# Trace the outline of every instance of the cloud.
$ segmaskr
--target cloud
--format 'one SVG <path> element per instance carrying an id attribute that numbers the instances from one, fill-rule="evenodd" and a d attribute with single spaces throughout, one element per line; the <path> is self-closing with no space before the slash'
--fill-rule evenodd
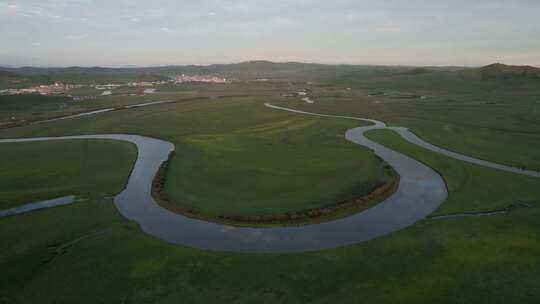
<path id="1" fill-rule="evenodd" d="M 23 17 L 28 18 L 44 18 L 57 19 L 61 19 L 62 17 L 51 10 L 46 9 L 38 5 L 19 6 L 14 4 L 4 6 L 8 8 L 8 11 Z"/>
<path id="2" fill-rule="evenodd" d="M 57 62 L 76 60 L 82 62 L 130 61 L 141 65 L 159 58 L 164 62 L 213 62 L 222 58 L 232 60 L 258 57 L 267 59 L 327 61 L 378 63 L 436 63 L 461 64 L 481 58 L 478 54 L 489 50 L 503 61 L 512 62 L 512 58 L 505 59 L 505 54 L 530 52 L 540 54 L 540 40 L 531 38 L 540 36 L 540 19 L 534 16 L 540 9 L 540 0 L 521 0 L 525 5 L 518 5 L 516 0 L 478 0 L 473 3 L 462 0 L 453 2 L 417 0 L 408 1 L 396 0 L 371 1 L 365 0 L 340 0 L 336 1 L 306 0 L 242 1 L 236 0 L 184 1 L 165 0 L 157 1 L 129 0 L 113 1 L 95 0 L 0 0 L 0 32 L 6 31 L 0 53 L 4 56 L 15 56 L 24 51 L 37 58 L 56 58 Z M 183 38 L 165 40 L 170 50 L 166 58 L 161 56 L 163 52 L 156 43 L 168 38 Z M 113 45 L 116 53 L 106 57 L 102 55 L 103 45 Z M 71 51 L 79 56 L 69 58 L 61 55 Z M 31 47 L 32 41 L 41 41 L 42 47 Z M 536 55 L 527 62 L 538 63 L 540 56 Z M 132 57 L 125 59 L 126 48 Z M 62 42 L 70 42 L 67 51 Z M 185 47 L 199 44 L 204 47 Z"/>
<path id="3" fill-rule="evenodd" d="M 87 36 L 88 38 L 88 34 L 69 34 L 71 35 L 67 35 L 66 38 L 70 40 L 81 40 L 86 38 Z"/>

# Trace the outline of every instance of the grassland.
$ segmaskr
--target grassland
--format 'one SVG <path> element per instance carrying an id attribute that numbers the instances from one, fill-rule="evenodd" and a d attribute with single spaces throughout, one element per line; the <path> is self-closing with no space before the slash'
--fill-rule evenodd
<path id="1" fill-rule="evenodd" d="M 535 303 L 539 301 L 540 251 L 540 180 L 484 168 L 450 159 L 412 145 L 387 130 L 367 133 L 373 139 L 426 163 L 441 173 L 448 184 L 449 198 L 435 214 L 501 209 L 517 201 L 527 201 L 532 207 L 516 209 L 509 214 L 490 217 L 462 218 L 443 221 L 423 220 L 404 230 L 364 243 L 332 250 L 304 254 L 254 255 L 208 252 L 168 244 L 146 235 L 134 224 L 121 217 L 107 199 L 96 198 L 84 203 L 0 219 L 0 270 L 0 303 L 94 303 L 98 302 L 151 303 L 359 303 Z M 423 138 L 452 150 L 495 161 L 533 168 L 540 166 L 540 90 L 535 80 L 510 81 L 483 77 L 479 71 L 462 72 L 400 69 L 351 71 L 345 68 L 339 72 L 309 75 L 296 81 L 240 84 L 229 86 L 194 85 L 163 88 L 169 94 L 204 95 L 213 98 L 103 114 L 90 118 L 0 130 L 0 137 L 127 132 L 168 139 L 176 144 L 177 150 L 169 168 L 167 193 L 208 212 L 221 212 L 235 208 L 236 212 L 267 206 L 249 204 L 250 198 L 259 198 L 279 210 L 282 200 L 271 200 L 283 190 L 296 199 L 287 208 L 298 208 L 346 193 L 352 181 L 360 182 L 377 177 L 378 168 L 369 151 L 343 141 L 344 130 L 359 125 L 355 122 L 307 117 L 266 109 L 262 103 L 270 102 L 317 112 L 352 115 L 383 120 L 392 125 L 409 127 Z M 314 104 L 305 104 L 298 99 L 280 97 L 299 88 L 309 88 Z M 213 197 L 239 198 L 234 205 L 220 205 Z M 372 165 L 376 170 L 358 172 Z M 214 96 L 246 96 L 222 99 Z M 374 91 L 387 94 L 369 97 Z M 200 182 L 190 184 L 188 176 Z"/>
<path id="2" fill-rule="evenodd" d="M 309 105 L 292 99 L 285 104 L 310 111 L 339 114 L 345 114 L 382 120 L 391 125 L 408 127 L 423 138 L 437 145 L 466 154 L 481 158 L 535 170 L 540 168 L 540 101 L 540 87 L 538 81 L 512 82 L 505 82 L 489 80 L 445 72 L 430 72 L 421 74 L 401 73 L 349 74 L 311 85 L 304 85 L 312 89 L 311 95 L 318 102 Z M 415 98 L 392 98 L 399 94 L 405 94 L 425 96 L 425 99 Z M 372 92 L 385 92 L 385 95 L 369 96 Z"/>
<path id="3" fill-rule="evenodd" d="M 63 96 L 44 96 L 35 94 L 27 95 L 0 96 L 0 128 L 12 127 L 16 125 L 22 125 L 37 121 L 60 117 L 99 109 L 119 107 L 130 105 L 159 101 L 181 101 L 188 98 L 197 97 L 195 94 L 184 94 L 180 93 L 166 93 L 151 95 L 146 95 L 138 94 L 134 95 L 128 94 L 118 94 L 106 96 L 97 96 L 91 99 L 79 101 L 74 101 L 70 98 Z"/>
<path id="4" fill-rule="evenodd" d="M 34 119 L 38 119 L 43 116 L 43 113 L 48 113 L 53 116 L 56 111 L 64 109 L 70 104 L 70 100 L 66 97 L 56 96 L 26 95 L 18 95 L 14 96 L 0 96 L 0 126 Z"/>
<path id="5" fill-rule="evenodd" d="M 235 97 L 266 96 L 276 96 L 282 89 L 287 87 L 287 83 L 261 83 L 253 84 L 247 83 L 223 84 L 204 84 L 194 83 L 192 84 L 170 85 L 162 85 L 154 87 L 158 92 L 151 94 L 143 94 L 143 88 L 121 87 L 114 90 L 112 95 L 102 96 L 102 91 L 91 88 L 81 88 L 72 90 L 68 93 L 76 98 L 82 97 L 82 100 L 74 100 L 66 96 L 44 96 L 36 94 L 22 95 L 0 96 L 0 128 L 4 128 L 22 125 L 38 121 L 106 108 L 116 108 L 131 105 L 162 101 L 170 101 L 183 102 L 187 100 L 206 98 L 211 99 L 222 99 Z"/>
<path id="6" fill-rule="evenodd" d="M 167 173 L 165 192 L 174 204 L 179 208 L 210 217 L 225 215 L 251 215 L 280 214 L 333 206 L 336 202 L 349 200 L 366 195 L 393 179 L 392 175 L 378 159 L 368 150 L 348 142 L 344 138 L 345 130 L 360 125 L 355 122 L 304 117 L 267 109 L 263 104 L 267 97 L 239 97 L 226 99 L 206 99 L 103 114 L 94 117 L 5 130 L 2 136 L 29 136 L 104 133 L 135 133 L 168 140 L 176 144 L 176 152 L 171 160 Z M 261 87 L 262 91 L 266 93 L 267 87 Z"/>
<path id="7" fill-rule="evenodd" d="M 375 130 L 367 133 L 367 137 L 390 148 L 401 152 L 410 155 L 436 169 L 446 180 L 450 195 L 449 202 L 442 205 L 433 215 L 439 215 L 473 211 L 487 211 L 505 208 L 518 201 L 533 202 L 540 204 L 540 189 L 537 188 L 540 183 L 538 178 L 494 170 L 488 170 L 480 166 L 466 163 L 461 161 L 450 159 L 441 160 L 439 154 L 423 149 L 419 149 L 415 146 L 401 139 L 397 133 L 387 130 Z"/>
<path id="8" fill-rule="evenodd" d="M 350 200 L 368 194 L 388 181 L 391 175 L 383 169 L 384 165 L 370 152 L 340 138 L 346 129 L 351 127 L 351 123 L 339 121 L 331 122 L 319 119 L 300 117 L 288 118 L 239 129 L 229 133 L 208 134 L 187 136 L 183 141 L 171 163 L 166 179 L 165 189 L 173 201 L 183 208 L 214 216 L 222 215 L 275 214 L 313 209 L 334 205 L 336 201 Z M 328 189 L 341 189 L 334 192 Z"/>
<path id="9" fill-rule="evenodd" d="M 2 186 L 0 192 L 0 209 L 6 209 L 24 203 L 70 195 L 75 195 L 82 198 L 89 199 L 114 195 L 123 189 L 136 157 L 136 149 L 134 145 L 113 141 L 89 140 L 21 143 L 0 144 L 0 154 L 3 160 L 0 165 L 0 182 Z"/>
<path id="10" fill-rule="evenodd" d="M 133 224 L 122 218 L 111 204 L 94 202 L 79 204 L 0 219 L 0 236 L 3 246 L 0 256 L 0 262 L 4 275 L 0 277 L 0 299 L 6 303 L 25 303 L 37 301 L 41 303 L 80 302 L 168 303 L 181 301 L 185 303 L 251 303 L 255 301 L 266 303 L 357 303 L 361 301 L 372 303 L 412 303 L 417 302 L 462 303 L 482 302 L 497 303 L 521 303 L 534 302 L 540 298 L 540 293 L 535 280 L 539 275 L 540 242 L 537 237 L 540 227 L 536 218 L 540 215 L 539 202 L 533 202 L 533 208 L 519 209 L 507 215 L 481 218 L 467 218 L 444 221 L 423 221 L 402 231 L 363 244 L 313 253 L 281 255 L 253 255 L 207 252 L 167 244 L 144 234 Z M 512 174 L 497 175 L 493 169 L 475 168 L 412 146 L 391 134 L 378 132 L 370 136 L 430 164 L 442 173 L 458 165 L 474 183 L 475 187 L 455 187 L 463 182 L 463 176 L 455 173 L 444 175 L 450 186 L 450 199 L 444 204 L 445 212 L 473 209 L 462 198 L 475 198 L 474 208 L 489 209 L 516 199 L 526 199 L 524 189 L 537 195 L 540 181 L 531 179 L 518 179 Z M 523 185 L 500 190 L 492 196 L 477 195 L 478 189 L 493 189 L 493 182 L 508 186 Z M 503 193 L 507 198 L 494 203 L 492 198 Z"/>

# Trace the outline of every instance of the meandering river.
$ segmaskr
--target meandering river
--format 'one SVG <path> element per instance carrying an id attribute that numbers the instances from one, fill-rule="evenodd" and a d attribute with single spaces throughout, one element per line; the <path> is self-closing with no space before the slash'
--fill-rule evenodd
<path id="1" fill-rule="evenodd" d="M 194 219 L 170 211 L 160 206 L 151 195 L 152 180 L 163 162 L 167 160 L 174 147 L 172 143 L 161 140 L 137 135 L 115 134 L 9 139 L 0 140 L 1 143 L 87 139 L 103 139 L 127 141 L 137 145 L 138 156 L 125 189 L 114 198 L 115 205 L 123 216 L 138 223 L 144 232 L 168 242 L 207 250 L 258 253 L 278 253 L 312 251 L 354 244 L 372 239 L 405 228 L 426 217 L 438 208 L 446 199 L 448 195 L 444 180 L 437 172 L 423 164 L 407 156 L 387 148 L 368 139 L 364 135 L 366 131 L 377 129 L 390 129 L 397 132 L 408 141 L 450 157 L 493 168 L 533 176 L 540 176 L 538 172 L 524 170 L 476 159 L 440 148 L 423 141 L 405 128 L 388 127 L 380 121 L 353 117 L 313 113 L 266 104 L 269 108 L 301 114 L 359 120 L 370 122 L 374 125 L 355 128 L 347 131 L 345 139 L 369 148 L 393 167 L 400 176 L 399 186 L 395 193 L 382 202 L 367 210 L 344 218 L 318 224 L 313 224 L 296 227 L 253 228 L 243 227 L 236 227 Z"/>

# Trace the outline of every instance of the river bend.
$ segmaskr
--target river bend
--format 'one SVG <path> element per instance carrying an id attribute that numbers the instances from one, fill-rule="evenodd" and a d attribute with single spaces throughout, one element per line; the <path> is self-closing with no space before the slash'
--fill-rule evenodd
<path id="1" fill-rule="evenodd" d="M 114 204 L 123 216 L 138 223 L 144 232 L 163 240 L 173 243 L 207 250 L 235 252 L 260 253 L 280 253 L 314 251 L 359 243 L 403 229 L 426 217 L 433 212 L 447 199 L 448 194 L 444 179 L 431 168 L 407 156 L 387 148 L 370 140 L 363 135 L 366 131 L 377 129 L 390 129 L 397 132 L 408 141 L 439 153 L 476 164 L 521 174 L 540 176 L 538 172 L 524 170 L 476 159 L 440 148 L 423 141 L 405 128 L 387 127 L 383 122 L 355 117 L 313 113 L 266 104 L 269 108 L 302 114 L 367 121 L 374 125 L 354 128 L 346 132 L 346 139 L 371 149 L 394 169 L 400 176 L 399 186 L 396 191 L 384 201 L 362 212 L 343 218 L 317 224 L 312 224 L 296 227 L 282 227 L 260 228 L 237 227 L 190 218 L 170 211 L 157 204 L 151 194 L 152 181 L 159 168 L 168 158 L 175 146 L 169 142 L 137 135 L 114 134 L 8 139 L 0 140 L 1 143 L 89 139 L 117 140 L 131 142 L 137 146 L 138 156 L 125 189 L 114 198 Z"/>

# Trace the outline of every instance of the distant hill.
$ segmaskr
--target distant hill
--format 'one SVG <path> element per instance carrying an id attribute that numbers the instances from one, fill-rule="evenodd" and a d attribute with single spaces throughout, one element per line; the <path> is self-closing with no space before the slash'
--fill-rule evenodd
<path id="1" fill-rule="evenodd" d="M 2 70 L 0 70 L 0 89 L 5 88 L 18 88 L 27 86 L 35 83 L 31 77 L 29 77 L 14 72 Z"/>
<path id="2" fill-rule="evenodd" d="M 207 67 L 211 70 L 227 72 L 234 73 L 247 73 L 254 74 L 263 73 L 288 72 L 286 73 L 295 72 L 301 72 L 323 68 L 328 65 L 307 63 L 294 62 L 276 63 L 268 61 L 249 61 L 245 62 L 233 64 L 228 64 L 212 65 Z"/>
<path id="3" fill-rule="evenodd" d="M 45 68 L 28 67 L 14 68 L 3 68 L 2 72 L 8 74 L 30 79 L 36 79 L 52 81 L 60 81 L 72 83 L 98 83 L 113 82 L 122 83 L 132 81 L 155 81 L 167 79 L 170 76 L 181 74 L 220 74 L 230 77 L 243 78 L 272 77 L 279 77 L 329 68 L 330 66 L 321 64 L 299 63 L 295 62 L 279 63 L 275 63 L 267 61 L 252 61 L 232 64 L 217 64 L 205 66 L 190 65 L 184 66 L 171 66 L 136 68 L 113 68 L 89 67 Z"/>
<path id="4" fill-rule="evenodd" d="M 167 79 L 166 76 L 153 73 L 144 69 L 126 68 L 119 69 L 115 68 L 87 67 L 48 68 L 23 67 L 21 68 L 7 69 L 8 72 L 16 73 L 30 79 L 38 79 L 41 81 L 49 82 L 60 81 L 70 83 L 80 83 L 84 84 L 93 83 L 123 82 L 138 81 L 155 81 Z"/>
<path id="5" fill-rule="evenodd" d="M 167 79 L 171 76 L 182 74 L 192 75 L 197 74 L 219 74 L 225 77 L 246 80 L 262 78 L 290 81 L 300 80 L 304 81 L 325 79 L 339 77 L 352 78 L 364 78 L 368 76 L 386 76 L 390 75 L 412 77 L 419 77 L 428 79 L 437 73 L 451 73 L 455 72 L 467 78 L 505 80 L 524 80 L 539 79 L 539 70 L 532 67 L 521 67 L 496 64 L 477 69 L 465 69 L 457 67 L 423 67 L 389 66 L 339 65 L 331 65 L 311 63 L 291 62 L 250 61 L 241 63 L 227 64 L 170 66 L 135 68 L 72 67 L 62 68 L 40 68 L 32 67 L 10 68 L 0 68 L 0 88 L 17 88 L 31 85 L 51 83 L 55 81 L 84 84 L 101 83 L 124 83 L 134 81 L 157 81 Z"/>
<path id="6" fill-rule="evenodd" d="M 499 63 L 488 65 L 480 68 L 467 70 L 464 74 L 469 76 L 473 76 L 478 77 L 484 80 L 494 80 L 507 82 L 518 81 L 531 81 L 540 80 L 540 69 L 530 66 L 519 66 L 507 65 Z"/>
<path id="7" fill-rule="evenodd" d="M 16 79 L 17 78 L 24 77 L 22 76 L 12 72 L 0 70 L 0 77 L 3 78 L 7 79 L 8 78 Z"/>
<path id="8" fill-rule="evenodd" d="M 529 79 L 536 80 L 540 79 L 540 69 L 530 66 L 511 66 L 498 63 L 486 66 L 480 69 L 482 77 L 486 79 L 496 79 L 500 80 L 515 79 Z"/>

